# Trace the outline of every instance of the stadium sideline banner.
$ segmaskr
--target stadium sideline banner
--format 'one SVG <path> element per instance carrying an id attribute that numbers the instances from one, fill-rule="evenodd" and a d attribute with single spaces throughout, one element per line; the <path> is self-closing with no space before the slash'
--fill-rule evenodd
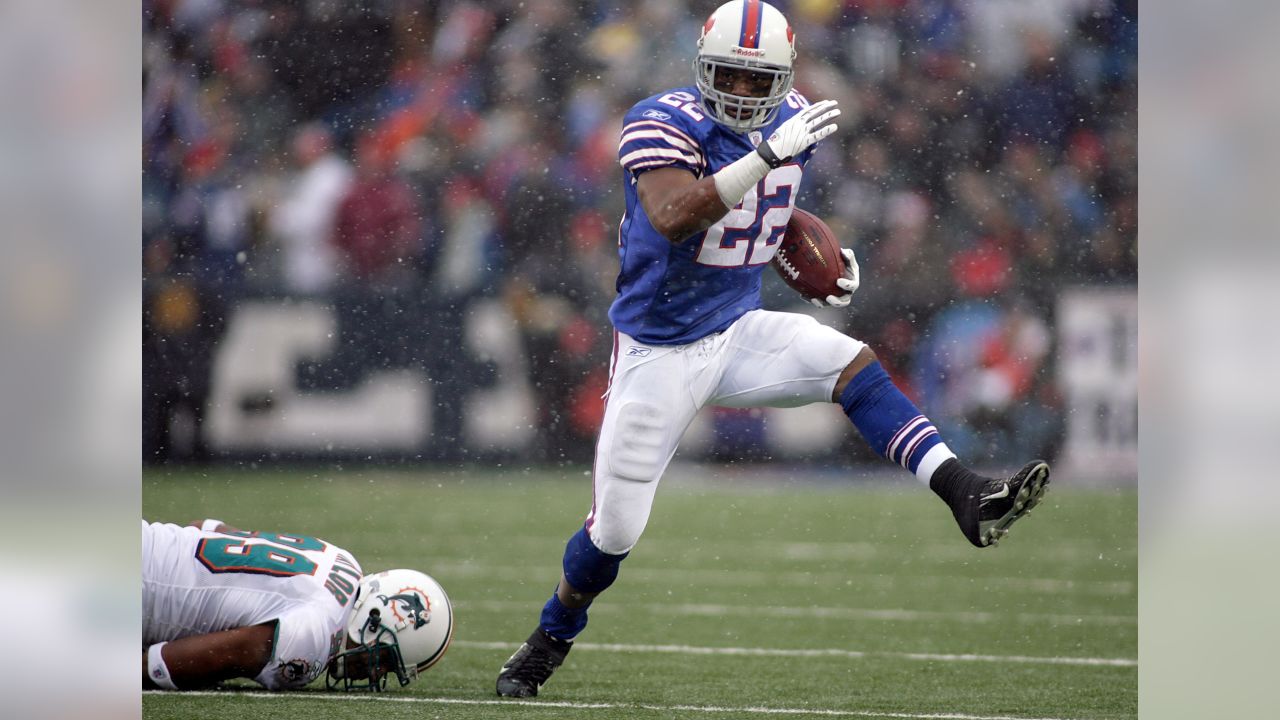
<path id="1" fill-rule="evenodd" d="M 266 297 L 241 302 L 229 313 L 227 330 L 216 350 L 206 418 L 209 446 L 220 457 L 278 456 L 304 458 L 355 457 L 373 460 L 520 457 L 535 443 L 537 409 L 524 350 L 509 312 L 497 299 L 473 301 L 459 324 L 443 323 L 437 308 L 405 307 L 379 314 L 358 302 L 338 303 Z M 1058 383 L 1068 406 L 1064 446 L 1054 471 L 1062 478 L 1109 484 L 1130 482 L 1137 477 L 1137 294 L 1135 289 L 1082 288 L 1065 291 L 1057 301 Z M 835 407 L 820 404 L 801 408 L 701 413 L 687 434 L 679 455 L 694 459 L 713 455 L 727 432 L 753 444 L 762 456 L 839 463 L 849 461 L 846 444 L 858 442 Z"/>
<path id="2" fill-rule="evenodd" d="M 1094 482 L 1131 482 L 1137 479 L 1138 457 L 1138 399 L 1139 377 L 1138 344 L 1138 295 L 1135 289 L 1080 288 L 1063 292 L 1059 299 L 1057 316 L 1059 344 L 1059 383 L 1065 395 L 1068 409 L 1065 445 L 1058 469 L 1063 476 Z"/>

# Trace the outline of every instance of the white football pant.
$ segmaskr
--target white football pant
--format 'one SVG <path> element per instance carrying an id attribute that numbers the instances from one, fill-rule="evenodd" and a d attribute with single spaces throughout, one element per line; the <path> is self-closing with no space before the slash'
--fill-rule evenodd
<path id="1" fill-rule="evenodd" d="M 697 412 L 706 405 L 729 407 L 795 407 L 817 402 L 829 402 L 839 375 L 865 345 L 805 315 L 757 310 L 747 313 L 725 331 L 683 346 L 650 346 L 616 331 L 609 392 L 595 456 L 593 506 L 586 523 L 592 542 L 604 553 L 621 554 L 633 548 L 647 523 L 658 482 Z"/>

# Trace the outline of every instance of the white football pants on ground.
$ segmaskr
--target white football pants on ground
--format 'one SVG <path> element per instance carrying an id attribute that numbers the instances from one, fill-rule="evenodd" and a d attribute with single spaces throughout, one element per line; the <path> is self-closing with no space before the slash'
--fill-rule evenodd
<path id="1" fill-rule="evenodd" d="M 610 387 L 595 457 L 593 506 L 586 522 L 591 541 L 604 553 L 619 554 L 629 551 L 638 540 L 648 520 L 657 485 L 695 414 L 706 405 L 729 407 L 794 407 L 817 402 L 829 402 L 838 376 L 865 344 L 800 314 L 755 310 L 743 316 L 725 331 L 683 346 L 649 346 L 616 332 Z"/>

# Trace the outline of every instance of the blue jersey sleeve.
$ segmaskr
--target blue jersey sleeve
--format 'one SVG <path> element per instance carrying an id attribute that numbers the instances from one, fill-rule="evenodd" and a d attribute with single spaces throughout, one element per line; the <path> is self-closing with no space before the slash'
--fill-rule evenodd
<path id="1" fill-rule="evenodd" d="M 633 107 L 624 118 L 618 151 L 620 164 L 627 172 L 637 175 L 649 170 L 664 167 L 677 167 L 687 170 L 700 178 L 706 170 L 704 151 L 698 139 L 697 120 L 681 107 L 681 98 L 674 98 L 675 93 L 644 100 Z M 673 98 L 674 106 L 663 104 L 662 99 Z"/>

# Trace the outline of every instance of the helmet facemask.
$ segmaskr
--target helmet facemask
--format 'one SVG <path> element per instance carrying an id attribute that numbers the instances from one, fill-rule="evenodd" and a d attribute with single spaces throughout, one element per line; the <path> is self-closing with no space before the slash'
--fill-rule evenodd
<path id="1" fill-rule="evenodd" d="M 704 108 L 713 119 L 735 132 L 744 132 L 766 126 L 772 121 L 779 107 L 792 87 L 794 76 L 792 68 L 745 61 L 703 56 L 700 54 L 694 61 L 696 84 L 702 96 Z M 767 94 L 758 97 L 737 95 L 716 88 L 717 73 L 727 70 L 742 70 L 772 76 L 772 81 Z"/>
<path id="2" fill-rule="evenodd" d="M 347 691 L 358 690 L 382 691 L 386 688 L 389 676 L 394 674 L 402 687 L 416 678 L 416 668 L 406 668 L 395 632 L 382 622 L 380 611 L 376 608 L 371 610 L 367 622 L 361 627 L 357 644 L 339 653 L 330 660 L 326 670 L 326 687 L 331 690 L 340 688 Z"/>

